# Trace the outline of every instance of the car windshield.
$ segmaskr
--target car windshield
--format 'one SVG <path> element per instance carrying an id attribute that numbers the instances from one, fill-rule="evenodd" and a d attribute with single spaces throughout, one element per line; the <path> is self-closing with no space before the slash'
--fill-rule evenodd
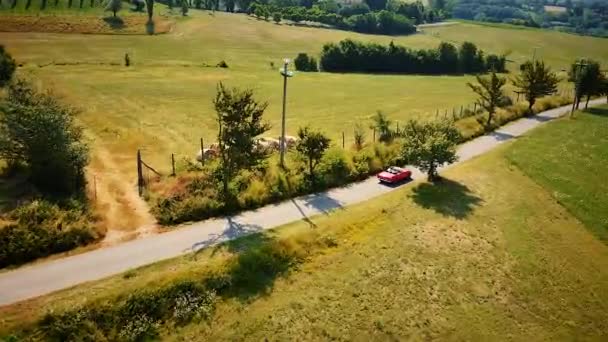
<path id="1" fill-rule="evenodd" d="M 401 172 L 401 168 L 391 167 L 386 171 L 392 174 L 397 174 Z"/>

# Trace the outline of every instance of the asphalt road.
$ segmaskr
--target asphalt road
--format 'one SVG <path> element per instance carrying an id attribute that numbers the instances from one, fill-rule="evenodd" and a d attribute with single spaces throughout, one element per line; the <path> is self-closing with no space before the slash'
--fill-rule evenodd
<path id="1" fill-rule="evenodd" d="M 251 211 L 247 211 L 233 217 L 213 219 L 186 225 L 166 233 L 149 236 L 114 246 L 20 268 L 0 274 L 0 306 L 6 305 L 46 294 L 82 283 L 110 276 L 138 267 L 177 256 L 247 234 L 271 228 L 298 220 L 305 220 L 314 215 L 325 214 L 343 207 L 374 198 L 397 188 L 379 184 L 374 176 L 364 181 L 324 192 L 297 198 Z M 534 117 L 520 119 L 494 132 L 461 145 L 458 149 L 460 163 L 491 150 L 504 142 L 519 136 L 547 121 L 568 113 L 570 105 L 544 112 Z M 420 171 L 412 168 L 414 180 L 424 178 Z M 590 102 L 590 106 L 606 103 L 604 99 Z M 407 186 L 412 183 L 408 183 L 401 186 Z"/>

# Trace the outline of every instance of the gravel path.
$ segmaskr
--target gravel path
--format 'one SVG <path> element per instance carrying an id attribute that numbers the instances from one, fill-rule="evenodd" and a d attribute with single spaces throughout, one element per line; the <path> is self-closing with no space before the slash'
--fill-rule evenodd
<path id="1" fill-rule="evenodd" d="M 364 181 L 324 192 L 297 198 L 251 211 L 244 212 L 233 217 L 213 219 L 186 225 L 166 233 L 146 237 L 110 247 L 20 268 L 0 274 L 0 306 L 6 305 L 53 292 L 85 282 L 99 279 L 123 272 L 127 270 L 177 256 L 247 234 L 271 228 L 298 220 L 306 220 L 313 215 L 326 214 L 331 211 L 376 197 L 396 189 L 378 183 L 374 176 Z M 520 119 L 494 132 L 461 145 L 458 149 L 460 163 L 491 150 L 504 142 L 519 136 L 547 121 L 568 113 L 570 105 L 544 112 L 534 117 Z M 414 180 L 424 178 L 420 171 L 413 169 Z M 604 99 L 589 102 L 593 106 L 605 103 Z"/>

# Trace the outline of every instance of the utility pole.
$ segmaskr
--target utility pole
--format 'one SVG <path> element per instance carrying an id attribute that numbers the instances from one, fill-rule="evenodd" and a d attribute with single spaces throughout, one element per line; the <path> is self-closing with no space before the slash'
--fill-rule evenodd
<path id="1" fill-rule="evenodd" d="M 582 58 L 579 62 L 575 63 L 573 67 L 574 88 L 574 96 L 573 103 L 570 115 L 570 117 L 573 117 L 577 101 L 578 101 L 578 95 L 580 87 L 580 78 L 579 67 L 582 71 L 582 68 L 587 66 L 587 64 Z"/>
<path id="2" fill-rule="evenodd" d="M 293 72 L 287 70 L 290 60 L 286 58 L 284 61 L 284 65 L 280 72 L 284 79 L 283 86 L 283 94 L 282 117 L 281 129 L 280 148 L 280 164 L 283 169 L 284 167 L 284 157 L 286 145 L 285 140 L 286 103 L 287 89 L 287 78 L 293 76 Z"/>

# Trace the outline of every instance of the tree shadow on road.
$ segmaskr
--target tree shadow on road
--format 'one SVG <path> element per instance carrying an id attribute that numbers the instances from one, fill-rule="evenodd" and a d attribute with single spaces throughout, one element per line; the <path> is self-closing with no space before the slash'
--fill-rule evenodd
<path id="1" fill-rule="evenodd" d="M 473 194 L 468 187 L 455 181 L 444 178 L 436 183 L 424 183 L 420 184 L 414 188 L 411 197 L 415 203 L 426 209 L 431 209 L 442 215 L 453 217 L 459 219 L 463 219 L 470 215 L 477 206 L 481 205 L 482 199 Z"/>
<path id="2" fill-rule="evenodd" d="M 344 205 L 337 200 L 329 196 L 325 193 L 320 193 L 316 194 L 313 194 L 302 197 L 302 199 L 304 202 L 305 206 L 314 208 L 320 212 L 327 214 L 332 211 L 336 209 L 342 209 Z"/>
<path id="3" fill-rule="evenodd" d="M 263 227 L 256 225 L 236 222 L 232 217 L 227 217 L 225 228 L 220 234 L 214 234 L 208 239 L 195 242 L 190 249 L 195 252 L 195 256 L 200 251 L 207 247 L 215 245 L 222 242 L 228 242 L 222 246 L 224 246 L 235 239 L 262 231 Z"/>

